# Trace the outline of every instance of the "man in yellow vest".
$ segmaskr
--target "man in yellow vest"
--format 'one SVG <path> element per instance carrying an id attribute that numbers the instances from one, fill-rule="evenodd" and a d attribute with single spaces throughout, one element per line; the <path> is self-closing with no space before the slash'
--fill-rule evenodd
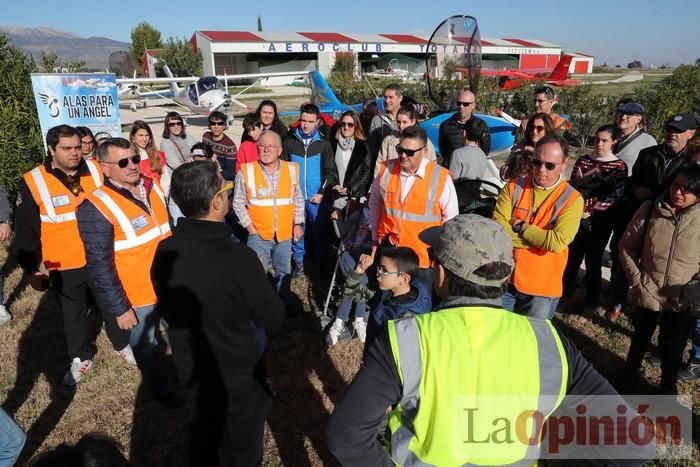
<path id="1" fill-rule="evenodd" d="M 419 268 L 415 276 L 429 288 L 432 283 L 432 273 L 426 245 L 418 236 L 425 230 L 437 226 L 456 216 L 459 212 L 457 194 L 448 170 L 425 158 L 427 141 L 427 135 L 420 126 L 413 126 L 405 129 L 397 146 L 398 159 L 390 160 L 383 163 L 370 189 L 369 214 L 373 245 L 371 253 L 373 258 L 379 245 L 410 247 L 419 256 Z"/>
<path id="2" fill-rule="evenodd" d="M 259 257 L 266 272 L 271 264 L 274 270 L 277 292 L 287 301 L 290 293 L 292 240 L 297 241 L 302 238 L 305 215 L 305 202 L 299 186 L 299 169 L 296 163 L 281 160 L 282 144 L 280 136 L 275 132 L 265 130 L 257 140 L 258 161 L 243 164 L 235 179 L 233 207 L 240 224 L 249 231 L 247 244 Z"/>
<path id="3" fill-rule="evenodd" d="M 568 162 L 568 145 L 563 138 L 547 135 L 537 143 L 531 163 L 530 175 L 512 180 L 502 189 L 497 201 L 493 217 L 511 236 L 515 265 L 513 274 L 507 290 L 503 297 L 503 308 L 533 317 L 548 319 L 553 318 L 562 290 L 562 280 L 568 257 L 568 246 L 573 240 L 578 230 L 583 211 L 583 197 L 565 180 L 564 171 Z"/>
<path id="4" fill-rule="evenodd" d="M 171 235 L 164 193 L 155 180 L 141 175 L 139 168 L 140 157 L 128 140 L 121 138 L 111 138 L 102 143 L 97 151 L 97 158 L 105 175 L 104 185 L 89 193 L 77 211 L 78 228 L 85 247 L 87 266 L 98 300 L 105 309 L 114 315 L 120 328 L 130 331 L 130 344 L 144 380 L 157 400 L 167 406 L 173 406 L 179 403 L 175 396 L 167 390 L 167 375 L 159 354 L 155 333 L 159 320 L 154 310 L 157 301 L 150 275 L 151 266 L 159 241 Z"/>
<path id="5" fill-rule="evenodd" d="M 326 436 L 329 449 L 344 466 L 394 466 L 532 465 L 539 458 L 552 456 L 561 446 L 540 442 L 542 424 L 553 414 L 573 417 L 570 410 L 582 403 L 588 404 L 591 396 L 605 396 L 609 404 L 628 406 L 612 387 L 582 356 L 573 344 L 559 334 L 550 321 L 527 317 L 507 312 L 500 307 L 500 300 L 513 266 L 510 236 L 495 221 L 472 214 L 458 216 L 437 229 L 431 241 L 436 292 L 442 300 L 437 310 L 421 315 L 410 314 L 389 323 L 386 329 L 367 350 L 361 367 L 343 398 L 336 406 L 328 424 Z M 582 458 L 614 457 L 615 453 L 601 451 L 592 453 L 573 436 L 565 448 Z M 388 412 L 388 424 L 384 446 L 377 438 L 377 430 Z M 536 412 L 542 417 L 526 428 L 521 422 Z M 631 459 L 640 448 L 635 444 L 629 452 Z"/>
<path id="6" fill-rule="evenodd" d="M 55 292 L 63 314 L 64 323 L 70 367 L 63 379 L 64 384 L 71 386 L 79 382 L 83 374 L 91 368 L 94 354 L 93 347 L 102 319 L 116 352 L 130 363 L 135 364 L 128 339 L 128 334 L 119 329 L 113 315 L 102 308 L 103 319 L 94 302 L 94 286 L 89 280 L 83 243 L 79 235 L 76 219 L 76 208 L 83 202 L 85 195 L 104 183 L 102 172 L 94 161 L 85 161 L 81 156 L 81 139 L 76 129 L 67 125 L 58 125 L 47 131 L 46 140 L 48 154 L 44 163 L 24 174 L 19 186 L 19 192 L 15 214 L 18 261 L 24 272 L 27 282 L 36 290 L 43 291 L 49 287 Z M 49 272 L 48 276 L 38 269 L 41 261 Z"/>

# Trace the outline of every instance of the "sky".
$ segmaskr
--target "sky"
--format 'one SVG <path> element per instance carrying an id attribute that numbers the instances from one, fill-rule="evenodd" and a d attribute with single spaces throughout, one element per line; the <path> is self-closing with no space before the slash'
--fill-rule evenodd
<path id="1" fill-rule="evenodd" d="M 473 0 L 469 1 L 417 0 L 394 1 L 374 0 L 308 1 L 284 2 L 271 0 L 263 1 L 199 2 L 190 0 L 144 1 L 123 0 L 119 2 L 102 3 L 73 2 L 61 6 L 54 0 L 33 0 L 29 2 L 13 2 L 3 7 L 0 24 L 8 26 L 46 27 L 73 32 L 81 37 L 99 36 L 130 43 L 130 30 L 143 20 L 160 30 L 163 39 L 173 36 L 190 38 L 195 30 L 233 30 L 256 31 L 258 14 L 262 17 L 264 31 L 276 32 L 406 33 L 429 36 L 441 21 L 452 15 L 465 14 L 477 17 L 482 37 L 537 39 L 560 45 L 568 52 L 583 52 L 594 56 L 596 64 L 623 65 L 634 60 L 641 60 L 644 65 L 675 65 L 694 62 L 700 55 L 700 0 L 615 0 L 551 1 L 529 0 Z"/>

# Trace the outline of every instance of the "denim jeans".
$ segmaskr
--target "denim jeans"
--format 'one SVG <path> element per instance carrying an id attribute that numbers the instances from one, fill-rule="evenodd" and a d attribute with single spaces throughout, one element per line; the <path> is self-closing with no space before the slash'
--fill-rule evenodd
<path id="1" fill-rule="evenodd" d="M 271 264 L 275 272 L 275 284 L 277 292 L 283 299 L 287 299 L 291 293 L 290 289 L 291 277 L 291 248 L 292 240 L 290 239 L 280 242 L 274 240 L 264 240 L 257 234 L 248 236 L 247 245 L 257 254 L 261 261 L 265 272 L 267 272 Z"/>
<path id="2" fill-rule="evenodd" d="M 694 319 L 691 331 L 692 349 L 692 357 L 697 360 L 700 360 L 700 317 L 693 318 Z"/>
<path id="3" fill-rule="evenodd" d="M 160 321 L 159 316 L 155 311 L 155 305 L 150 305 L 134 308 L 138 319 L 138 324 L 130 330 L 130 337 L 129 342 L 145 383 L 156 398 L 167 394 L 167 383 L 168 379 L 166 369 L 159 352 L 158 345 L 155 335 L 156 329 Z"/>
<path id="4" fill-rule="evenodd" d="M 512 311 L 530 317 L 544 319 L 553 319 L 559 299 L 559 297 L 548 297 L 528 295 L 519 292 L 512 284 L 508 284 L 508 288 L 502 299 L 502 305 L 505 310 Z"/>
<path id="5" fill-rule="evenodd" d="M 0 407 L 0 467 L 10 467 L 14 465 L 21 452 L 26 440 L 26 435 L 10 416 Z"/>
<path id="6" fill-rule="evenodd" d="M 318 204 L 314 204 L 307 200 L 305 202 L 305 211 L 306 215 L 304 236 L 299 241 L 292 244 L 293 257 L 296 264 L 302 264 L 306 255 L 308 250 L 312 249 L 315 261 L 320 264 L 327 248 L 327 236 L 326 234 L 330 220 L 330 214 L 328 205 L 325 200 Z"/>

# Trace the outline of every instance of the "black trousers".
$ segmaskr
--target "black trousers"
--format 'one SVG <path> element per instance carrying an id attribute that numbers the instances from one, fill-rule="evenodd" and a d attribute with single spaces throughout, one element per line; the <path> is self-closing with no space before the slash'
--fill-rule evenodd
<path id="1" fill-rule="evenodd" d="M 569 247 L 568 259 L 563 278 L 563 293 L 565 297 L 572 297 L 576 286 L 576 278 L 581 264 L 585 258 L 586 274 L 586 305 L 596 306 L 601 291 L 602 271 L 602 256 L 611 234 L 613 227 L 611 218 L 606 212 L 590 217 L 590 223 L 582 223 L 574 240 Z"/>
<path id="2" fill-rule="evenodd" d="M 690 326 L 693 318 L 689 311 L 664 311 L 658 312 L 636 307 L 632 318 L 634 330 L 630 347 L 627 357 L 627 370 L 629 374 L 635 374 L 639 369 L 658 322 L 659 325 L 659 355 L 661 362 L 662 378 L 661 385 L 675 384 L 677 380 L 677 375 L 682 366 L 683 351 L 686 345 L 690 330 Z"/>
<path id="3" fill-rule="evenodd" d="M 184 394 L 191 414 L 189 463 L 193 466 L 223 465 L 239 467 L 249 467 L 262 465 L 265 421 L 272 407 L 272 400 L 262 381 L 249 375 L 231 376 L 220 379 L 218 375 L 209 375 L 207 380 L 187 389 Z"/>
<path id="4" fill-rule="evenodd" d="M 55 293 L 63 315 L 64 324 L 67 346 L 67 355 L 70 361 L 76 357 L 84 360 L 93 358 L 96 350 L 94 343 L 100 331 L 101 325 L 104 320 L 106 332 L 115 350 L 120 350 L 129 344 L 129 332 L 119 329 L 114 315 L 100 310 L 93 295 L 86 268 L 50 272 L 51 290 Z"/>

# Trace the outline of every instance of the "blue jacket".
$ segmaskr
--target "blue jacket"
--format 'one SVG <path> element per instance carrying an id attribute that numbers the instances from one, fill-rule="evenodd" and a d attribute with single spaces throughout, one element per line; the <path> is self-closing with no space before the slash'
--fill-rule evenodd
<path id="1" fill-rule="evenodd" d="M 334 154 L 329 142 L 321 138 L 318 131 L 314 133 L 308 146 L 304 144 L 300 128 L 296 128 L 283 141 L 283 159 L 289 161 L 298 163 L 300 170 L 300 186 L 304 199 L 309 200 L 314 194 L 323 193 L 339 183 Z"/>

